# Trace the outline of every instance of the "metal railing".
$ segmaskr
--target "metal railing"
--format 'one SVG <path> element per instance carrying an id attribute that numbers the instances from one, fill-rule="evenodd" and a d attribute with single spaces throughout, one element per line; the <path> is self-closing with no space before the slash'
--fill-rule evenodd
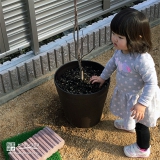
<path id="1" fill-rule="evenodd" d="M 28 0 L 24 1 L 20 0 L 2 0 L 0 3 L 0 58 L 4 58 L 4 57 L 14 53 L 27 47 L 31 46 L 33 52 L 36 55 L 40 53 L 39 46 L 39 42 L 73 27 L 73 19 L 74 15 L 73 4 L 73 0 L 63 0 L 59 1 L 55 0 Z M 87 0 L 78 0 L 78 7 L 79 25 L 85 22 L 95 18 L 112 11 L 120 7 L 129 4 L 138 0 L 91 0 L 93 1 Z"/>

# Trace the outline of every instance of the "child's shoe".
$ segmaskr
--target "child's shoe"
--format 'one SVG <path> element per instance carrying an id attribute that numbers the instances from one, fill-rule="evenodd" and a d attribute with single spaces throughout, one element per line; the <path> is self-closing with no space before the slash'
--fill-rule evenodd
<path id="1" fill-rule="evenodd" d="M 129 132 L 134 133 L 135 131 L 135 129 L 129 130 L 125 129 L 123 124 L 124 122 L 124 120 L 122 119 L 118 119 L 114 121 L 114 126 L 118 129 L 124 130 Z"/>
<path id="2" fill-rule="evenodd" d="M 124 147 L 124 152 L 127 157 L 133 157 L 137 158 L 135 157 L 139 158 L 137 157 L 142 158 L 149 157 L 150 153 L 150 149 L 149 147 L 146 151 L 142 151 L 135 142 L 134 144 L 129 145 Z"/>

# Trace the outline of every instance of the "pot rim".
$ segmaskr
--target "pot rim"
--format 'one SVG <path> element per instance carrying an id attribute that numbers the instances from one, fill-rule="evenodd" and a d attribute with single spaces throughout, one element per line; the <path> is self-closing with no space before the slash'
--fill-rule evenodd
<path id="1" fill-rule="evenodd" d="M 68 62 L 59 67 L 55 72 L 54 77 L 54 82 L 56 86 L 57 87 L 62 90 L 64 90 L 62 91 L 68 94 L 71 94 L 76 96 L 80 96 L 85 95 L 87 96 L 96 94 L 103 91 L 104 90 L 109 87 L 110 83 L 110 77 L 105 81 L 108 81 L 108 85 L 105 87 L 104 87 L 100 90 L 96 92 L 87 94 L 75 94 L 68 92 L 67 92 L 57 84 L 56 79 L 57 72 L 66 65 L 68 65 L 68 64 L 77 62 L 78 64 L 78 61 L 77 60 L 73 60 L 73 61 Z M 83 61 L 86 62 L 92 62 L 102 66 L 103 68 L 104 66 L 103 65 L 99 63 L 94 61 L 88 60 L 82 60 L 82 62 L 83 64 Z"/>

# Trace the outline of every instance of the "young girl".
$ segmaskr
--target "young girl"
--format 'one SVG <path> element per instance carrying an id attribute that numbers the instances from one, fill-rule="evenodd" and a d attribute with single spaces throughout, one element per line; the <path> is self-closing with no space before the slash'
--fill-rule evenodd
<path id="1" fill-rule="evenodd" d="M 160 92 L 159 88 L 157 84 L 157 78 L 154 61 L 149 53 L 146 53 L 151 50 L 152 43 L 151 42 L 151 33 L 148 21 L 144 14 L 132 8 L 128 8 L 123 10 L 116 15 L 111 22 L 111 33 L 112 31 L 111 39 L 115 48 L 117 49 L 112 57 L 108 62 L 105 67 L 100 76 L 95 76 L 91 77 L 90 82 L 93 83 L 100 83 L 101 87 L 106 79 L 108 79 L 115 70 L 117 71 L 116 76 L 116 84 L 110 106 L 110 109 L 113 114 L 122 118 L 115 120 L 114 125 L 116 128 L 125 130 L 131 132 L 136 132 L 136 143 L 129 145 L 124 147 L 124 152 L 126 156 L 131 157 L 148 157 L 150 154 L 150 134 L 149 127 L 153 127 L 156 126 L 156 122 L 160 115 Z"/>

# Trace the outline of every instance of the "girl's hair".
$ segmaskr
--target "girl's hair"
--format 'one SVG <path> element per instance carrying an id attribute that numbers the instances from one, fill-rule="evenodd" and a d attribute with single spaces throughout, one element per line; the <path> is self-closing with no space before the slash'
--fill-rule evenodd
<path id="1" fill-rule="evenodd" d="M 151 32 L 149 22 L 145 15 L 141 12 L 135 9 L 131 8 L 128 8 L 121 11 L 117 14 L 115 16 L 112 20 L 111 23 L 111 31 L 122 36 L 125 36 L 127 41 L 127 45 L 128 51 L 132 53 L 137 52 L 142 53 L 150 51 L 152 47 L 151 36 Z"/>

